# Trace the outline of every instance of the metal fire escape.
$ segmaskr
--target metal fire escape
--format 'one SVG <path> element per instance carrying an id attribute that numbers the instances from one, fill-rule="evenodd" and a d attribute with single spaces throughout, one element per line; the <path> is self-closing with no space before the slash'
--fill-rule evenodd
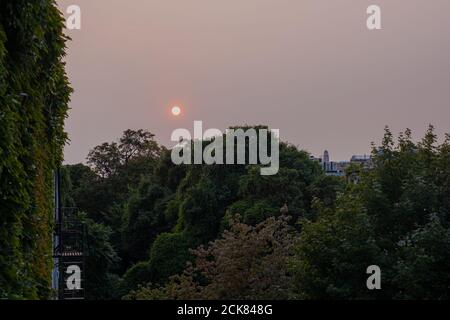
<path id="1" fill-rule="evenodd" d="M 66 208 L 61 206 L 61 178 L 59 170 L 55 172 L 54 185 L 54 195 L 55 203 L 53 247 L 53 263 L 52 286 L 59 300 L 65 300 L 84 299 L 85 247 L 85 237 L 86 233 L 85 226 L 75 218 L 76 208 Z"/>

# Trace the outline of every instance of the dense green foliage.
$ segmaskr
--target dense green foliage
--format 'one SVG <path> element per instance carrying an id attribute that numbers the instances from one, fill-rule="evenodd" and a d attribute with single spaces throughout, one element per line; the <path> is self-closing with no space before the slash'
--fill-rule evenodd
<path id="1" fill-rule="evenodd" d="M 194 258 L 190 250 L 214 240 L 227 228 L 236 215 L 240 215 L 242 222 L 254 225 L 260 223 L 273 216 L 279 216 L 281 208 L 286 207 L 292 219 L 291 224 L 295 224 L 295 220 L 310 213 L 313 196 L 326 198 L 337 189 L 342 188 L 343 182 L 325 178 L 318 164 L 310 160 L 308 154 L 290 145 L 282 143 L 280 153 L 280 173 L 271 177 L 261 177 L 258 165 L 213 165 L 177 166 L 172 163 L 169 151 L 155 143 L 153 135 L 147 132 L 126 130 L 119 142 L 105 143 L 93 149 L 88 156 L 89 167 L 80 164 L 65 167 L 66 206 L 74 206 L 86 213 L 96 223 L 111 227 L 110 242 L 122 260 L 114 271 L 123 278 L 118 283 L 120 295 L 125 294 L 139 285 L 149 282 L 163 286 L 171 276 L 183 271 L 187 262 Z M 313 182 L 320 181 L 329 187 L 319 196 Z M 111 292 L 110 298 L 117 297 L 117 292 Z M 129 152 L 138 147 L 140 152 Z"/>
<path id="2" fill-rule="evenodd" d="M 124 159 L 123 150 L 128 150 L 123 139 L 116 149 L 102 145 L 89 155 L 104 159 L 99 163 L 115 164 L 116 168 L 99 170 L 95 161 L 89 158 L 92 167 L 81 165 L 67 166 L 70 200 L 93 219 L 92 224 L 110 226 L 109 236 L 98 236 L 93 243 L 96 247 L 108 242 L 121 259 L 103 259 L 101 264 L 91 263 L 92 272 L 103 271 L 107 279 L 96 281 L 91 298 L 165 299 L 191 298 L 218 299 L 264 298 L 303 299 L 449 299 L 450 245 L 450 154 L 449 137 L 438 146 L 432 126 L 420 143 L 413 143 L 409 129 L 400 135 L 396 144 L 388 128 L 381 145 L 373 147 L 372 164 L 369 168 L 353 164 L 343 178 L 326 176 L 317 163 L 311 161 L 307 153 L 285 143 L 280 146 L 280 170 L 276 176 L 261 176 L 256 165 L 209 165 L 175 166 L 170 160 L 170 152 L 154 143 L 152 135 L 127 131 L 123 135 L 135 137 L 125 142 L 135 145 L 138 135 L 152 141 L 142 144 L 158 152 L 144 152 L 145 156 L 130 157 L 128 162 L 113 159 Z M 379 265 L 382 271 L 382 290 L 368 290 L 366 268 L 371 265 Z M 105 261 L 112 262 L 106 268 Z"/>
<path id="3" fill-rule="evenodd" d="M 50 296 L 52 213 L 52 171 L 62 162 L 62 149 L 67 137 L 63 129 L 70 93 L 62 59 L 64 55 L 66 38 L 62 34 L 63 20 L 53 0 L 32 1 L 18 0 L 1 0 L 0 5 L 0 298 L 45 298 Z"/>
<path id="4" fill-rule="evenodd" d="M 296 238 L 296 233 L 294 228 L 288 224 L 290 217 L 283 215 L 276 219 L 271 217 L 253 227 L 239 222 L 240 216 L 230 221 L 230 230 L 225 230 L 221 238 L 209 243 L 207 247 L 201 246 L 196 250 L 191 251 L 195 257 L 194 264 L 190 264 L 182 274 L 171 277 L 166 285 L 162 287 L 147 286 L 131 292 L 125 299 L 284 299 L 290 299 L 293 283 L 288 266 Z"/>
<path id="5" fill-rule="evenodd" d="M 301 238 L 293 264 L 298 295 L 303 298 L 354 299 L 365 298 L 432 299 L 450 299 L 450 293 L 450 256 L 449 245 L 450 219 L 450 136 L 438 147 L 432 126 L 419 144 L 412 143 L 410 130 L 399 136 L 398 143 L 394 143 L 391 132 L 387 129 L 381 146 L 373 149 L 373 169 L 361 175 L 360 183 L 354 186 L 338 199 L 332 208 L 320 208 L 318 220 L 314 222 L 304 221 Z M 365 286 L 365 269 L 370 265 L 379 265 L 382 271 L 382 290 L 368 291 Z"/>

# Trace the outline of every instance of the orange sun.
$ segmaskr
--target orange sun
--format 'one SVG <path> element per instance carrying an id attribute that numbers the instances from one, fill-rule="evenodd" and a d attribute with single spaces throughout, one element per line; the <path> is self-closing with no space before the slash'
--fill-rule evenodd
<path id="1" fill-rule="evenodd" d="M 173 116 L 179 116 L 181 113 L 181 108 L 178 106 L 174 106 L 171 108 L 171 112 Z"/>

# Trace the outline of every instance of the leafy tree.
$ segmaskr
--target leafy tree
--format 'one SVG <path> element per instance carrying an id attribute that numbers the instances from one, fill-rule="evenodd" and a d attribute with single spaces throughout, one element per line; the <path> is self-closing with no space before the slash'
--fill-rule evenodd
<path id="1" fill-rule="evenodd" d="M 435 213 L 446 216 L 448 209 L 441 206 L 449 194 L 449 186 L 445 181 L 450 177 L 449 160 L 446 143 L 441 146 L 436 146 L 436 138 L 431 125 L 425 136 L 420 143 L 414 144 L 411 140 L 411 134 L 410 129 L 400 135 L 397 147 L 393 144 L 391 132 L 387 129 L 382 145 L 378 148 L 374 148 L 373 157 L 374 167 L 363 178 L 359 190 L 369 214 L 375 221 L 375 230 L 379 237 L 380 246 L 388 250 L 393 249 L 399 240 L 418 226 L 426 224 L 429 215 Z M 439 171 L 439 176 L 435 174 Z"/>
<path id="2" fill-rule="evenodd" d="M 153 133 L 143 130 L 126 130 L 118 142 L 105 143 L 96 147 L 89 152 L 88 159 L 89 167 L 82 164 L 65 166 L 73 186 L 67 191 L 73 197 L 73 204 L 81 211 L 87 212 L 96 222 L 105 224 L 112 227 L 114 231 L 113 239 L 115 247 L 121 248 L 120 239 L 126 204 L 129 199 L 131 191 L 137 188 L 142 177 L 152 176 L 155 167 L 159 161 L 159 154 L 167 151 L 155 142 Z"/>
<path id="3" fill-rule="evenodd" d="M 187 262 L 191 257 L 189 250 L 190 246 L 189 239 L 184 233 L 161 233 L 153 243 L 148 260 L 139 262 L 129 268 L 122 277 L 118 293 L 123 296 L 133 290 L 136 290 L 141 284 L 152 283 L 163 284 L 173 275 L 182 272 Z"/>
<path id="4" fill-rule="evenodd" d="M 107 179 L 100 179 L 90 167 L 82 164 L 65 165 L 61 171 L 63 177 L 62 190 L 63 199 L 70 199 L 70 201 L 63 201 L 63 206 L 76 208 L 78 211 L 87 213 L 89 217 L 98 223 L 104 223 L 112 228 L 119 237 L 122 224 L 122 203 L 116 199 L 124 196 L 122 195 L 116 195 L 116 188 L 113 183 Z M 113 236 L 117 239 L 117 235 Z"/>
<path id="5" fill-rule="evenodd" d="M 115 230 L 107 236 L 112 248 L 118 250 L 123 262 L 119 267 L 117 261 L 109 266 L 103 284 L 98 283 L 98 297 L 111 289 L 117 297 L 132 291 L 126 298 L 148 299 L 177 298 L 194 299 L 287 298 L 332 299 L 418 298 L 441 299 L 448 297 L 445 281 L 448 272 L 447 241 L 450 218 L 450 136 L 440 146 L 431 126 L 424 138 L 418 143 L 412 142 L 410 129 L 400 133 L 397 144 L 388 128 L 380 146 L 373 145 L 372 162 L 366 166 L 354 165 L 347 171 L 347 179 L 326 176 L 318 164 L 311 161 L 308 154 L 285 142 L 280 145 L 280 170 L 276 176 L 260 176 L 259 165 L 211 165 L 175 166 L 170 160 L 170 151 L 153 143 L 153 135 L 140 131 L 127 131 L 106 158 L 113 160 L 115 151 L 119 154 L 117 168 L 102 176 L 96 173 L 96 164 L 91 168 L 81 165 L 67 167 L 72 185 L 68 201 L 89 209 L 89 217 L 104 228 L 108 226 Z M 369 291 L 366 287 L 366 268 L 374 263 L 382 268 L 382 291 Z"/>
<path id="6" fill-rule="evenodd" d="M 159 161 L 159 155 L 166 150 L 157 144 L 152 133 L 141 129 L 136 131 L 130 130 L 126 130 L 118 142 L 104 143 L 92 149 L 88 154 L 87 161 L 90 166 L 92 173 L 86 173 L 87 168 L 83 168 L 83 175 L 77 176 L 78 170 L 85 166 L 78 164 L 71 179 L 77 184 L 84 183 L 83 187 L 79 189 L 82 194 L 74 200 L 77 207 L 89 213 L 96 222 L 104 222 L 111 219 L 117 221 L 117 215 L 118 211 L 125 212 L 125 205 L 129 198 L 131 190 L 137 187 L 142 177 L 152 176 L 155 168 Z M 119 231 L 121 227 L 120 225 L 115 225 L 115 230 Z"/>
<path id="7" fill-rule="evenodd" d="M 149 159 L 157 157 L 160 155 L 162 149 L 154 139 L 154 134 L 144 130 L 140 129 L 135 131 L 129 129 L 124 131 L 123 135 L 120 139 L 119 149 L 121 155 L 121 159 L 124 165 L 126 165 L 134 159 L 141 158 L 145 158 Z"/>
<path id="8" fill-rule="evenodd" d="M 148 164 L 153 164 L 155 159 L 160 155 L 162 149 L 154 139 L 154 135 L 147 131 L 140 129 L 136 131 L 128 129 L 123 134 L 118 143 L 114 142 L 110 143 L 104 143 L 96 147 L 89 152 L 87 160 L 94 170 L 100 177 L 105 178 L 113 177 L 119 174 L 128 175 L 137 169 L 136 167 L 142 168 L 133 174 L 147 173 L 143 170 L 150 170 L 153 168 Z"/>
<path id="9" fill-rule="evenodd" d="M 346 186 L 345 180 L 340 177 L 333 176 L 321 175 L 309 186 L 308 191 L 312 198 L 320 200 L 323 205 L 327 207 L 330 207 L 334 205 L 336 201 L 338 195 L 344 193 Z"/>
<path id="10" fill-rule="evenodd" d="M 190 256 L 188 250 L 216 239 L 229 224 L 236 214 L 241 214 L 243 222 L 255 225 L 270 217 L 280 215 L 282 206 L 288 205 L 288 214 L 296 218 L 307 213 L 312 199 L 308 187 L 322 173 L 318 165 L 311 161 L 308 154 L 287 144 L 282 144 L 281 148 L 280 159 L 282 166 L 278 175 L 269 177 L 261 177 L 258 165 L 198 165 L 185 168 L 186 172 L 179 176 L 185 176 L 180 180 L 176 189 L 176 194 L 168 198 L 166 204 L 162 203 L 165 217 L 166 221 L 178 220 L 171 236 L 183 238 L 181 248 L 166 244 L 172 240 L 170 236 L 165 234 L 157 238 L 150 251 L 152 276 L 152 282 L 164 283 L 170 275 L 180 272 Z M 156 168 L 170 167 L 164 159 Z M 165 169 L 161 175 L 153 181 L 161 181 L 159 177 L 164 177 L 168 181 Z M 147 235 L 152 234 L 148 230 Z M 160 262 L 164 267 L 160 267 Z"/>
<path id="11" fill-rule="evenodd" d="M 120 282 L 119 291 L 118 289 L 117 294 L 121 297 L 126 295 L 130 292 L 137 289 L 141 283 L 148 283 L 152 281 L 152 270 L 149 261 L 142 261 L 137 263 L 128 269 L 123 276 Z"/>
<path id="12" fill-rule="evenodd" d="M 450 272 L 448 260 L 448 237 L 450 157 L 448 135 L 443 144 L 439 145 L 431 125 L 424 138 L 418 143 L 412 143 L 410 130 L 401 133 L 396 144 L 388 127 L 380 146 L 373 146 L 372 169 L 360 171 L 360 183 L 348 189 L 342 197 L 332 207 L 319 206 L 319 219 L 315 222 L 308 222 L 302 226 L 301 239 L 293 265 L 298 284 L 297 292 L 300 297 L 320 299 L 364 299 L 368 298 L 445 299 L 448 295 L 448 280 L 446 275 Z M 365 268 L 372 264 L 379 265 L 382 270 L 382 291 L 375 293 L 365 289 Z M 434 218 L 430 223 L 430 216 Z"/>
<path id="13" fill-rule="evenodd" d="M 191 256 L 189 249 L 194 245 L 190 242 L 192 238 L 184 232 L 179 233 L 162 233 L 157 237 L 152 246 L 150 253 L 149 263 L 151 268 L 152 274 L 151 282 L 162 284 L 166 282 L 169 277 L 182 271 Z"/>
<path id="14" fill-rule="evenodd" d="M 77 220 L 85 227 L 87 237 L 86 242 L 88 246 L 86 254 L 85 268 L 88 270 L 85 277 L 85 298 L 92 300 L 118 298 L 114 295 L 118 292 L 119 277 L 114 275 L 120 259 L 110 242 L 110 238 L 112 233 L 111 229 L 101 224 L 96 223 L 84 213 L 78 213 Z"/>
<path id="15" fill-rule="evenodd" d="M 295 276 L 296 291 L 299 298 L 308 299 L 348 299 L 377 297 L 374 293 L 367 290 L 366 285 L 366 268 L 371 265 L 380 263 L 381 254 L 376 242 L 372 224 L 361 203 L 358 199 L 347 196 L 338 200 L 337 209 L 321 207 L 316 209 L 319 213 L 318 220 L 314 222 L 307 220 L 302 220 L 302 230 L 300 240 L 295 252 L 295 257 L 292 261 L 292 269 Z"/>
<path id="16" fill-rule="evenodd" d="M 159 184 L 166 187 L 172 192 L 176 192 L 181 182 L 186 175 L 187 165 L 176 165 L 172 162 L 171 155 L 171 150 L 163 149 L 153 172 L 153 176 L 155 181 Z"/>
<path id="17" fill-rule="evenodd" d="M 88 164 L 90 164 L 96 174 L 103 178 L 111 177 L 117 174 L 121 165 L 121 156 L 118 144 L 114 142 L 112 143 L 104 143 L 96 147 L 89 152 L 88 157 Z"/>
<path id="18" fill-rule="evenodd" d="M 224 232 L 222 238 L 211 242 L 207 247 L 201 246 L 196 250 L 192 251 L 195 257 L 195 264 L 190 264 L 182 274 L 172 277 L 166 286 L 157 288 L 150 286 L 141 288 L 130 293 L 126 298 L 131 299 L 285 299 L 290 297 L 292 282 L 287 266 L 295 238 L 295 230 L 288 225 L 286 216 L 276 219 L 272 217 L 254 227 L 242 223 L 237 220 L 232 220 L 230 229 Z"/>
<path id="19" fill-rule="evenodd" d="M 448 300 L 450 297 L 450 275 L 449 271 L 450 261 L 450 229 L 444 227 L 438 216 L 432 216 L 430 222 L 416 230 L 415 230 L 400 243 L 399 254 L 399 258 L 395 265 L 395 277 L 393 280 L 398 290 L 394 298 L 407 299 L 417 299 Z"/>
<path id="20" fill-rule="evenodd" d="M 169 231 L 171 228 L 169 221 L 166 221 L 164 213 L 170 191 L 159 185 L 154 183 L 149 180 L 142 180 L 138 188 L 130 197 L 125 214 L 123 230 L 122 234 L 123 238 L 123 253 L 130 262 L 136 262 L 144 260 L 148 257 L 148 251 L 156 237 L 160 233 Z"/>

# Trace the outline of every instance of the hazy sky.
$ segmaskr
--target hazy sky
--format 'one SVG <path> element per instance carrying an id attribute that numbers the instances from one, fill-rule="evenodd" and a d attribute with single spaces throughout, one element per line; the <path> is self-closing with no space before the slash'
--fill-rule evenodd
<path id="1" fill-rule="evenodd" d="M 193 129 L 193 120 L 203 120 L 205 127 L 223 129 L 233 124 L 265 124 L 280 130 L 281 138 L 317 155 L 328 148 L 332 160 L 344 160 L 355 154 L 369 152 L 371 141 L 380 141 L 384 125 L 389 125 L 395 133 L 407 127 L 412 128 L 416 137 L 420 137 L 429 123 L 434 123 L 440 136 L 450 128 L 450 0 L 166 0 L 59 0 L 62 11 L 70 4 L 80 5 L 82 12 L 82 30 L 66 32 L 74 39 L 69 44 L 67 60 L 68 73 L 74 90 L 67 127 L 71 142 L 65 151 L 67 163 L 83 162 L 89 150 L 100 143 L 117 139 L 125 129 L 145 128 L 153 132 L 161 143 L 170 146 L 170 133 L 177 128 Z M 383 31 L 369 31 L 366 27 L 366 8 L 371 4 L 381 5 Z M 176 118 L 170 116 L 169 106 L 180 102 L 184 107 L 183 116 Z"/>

